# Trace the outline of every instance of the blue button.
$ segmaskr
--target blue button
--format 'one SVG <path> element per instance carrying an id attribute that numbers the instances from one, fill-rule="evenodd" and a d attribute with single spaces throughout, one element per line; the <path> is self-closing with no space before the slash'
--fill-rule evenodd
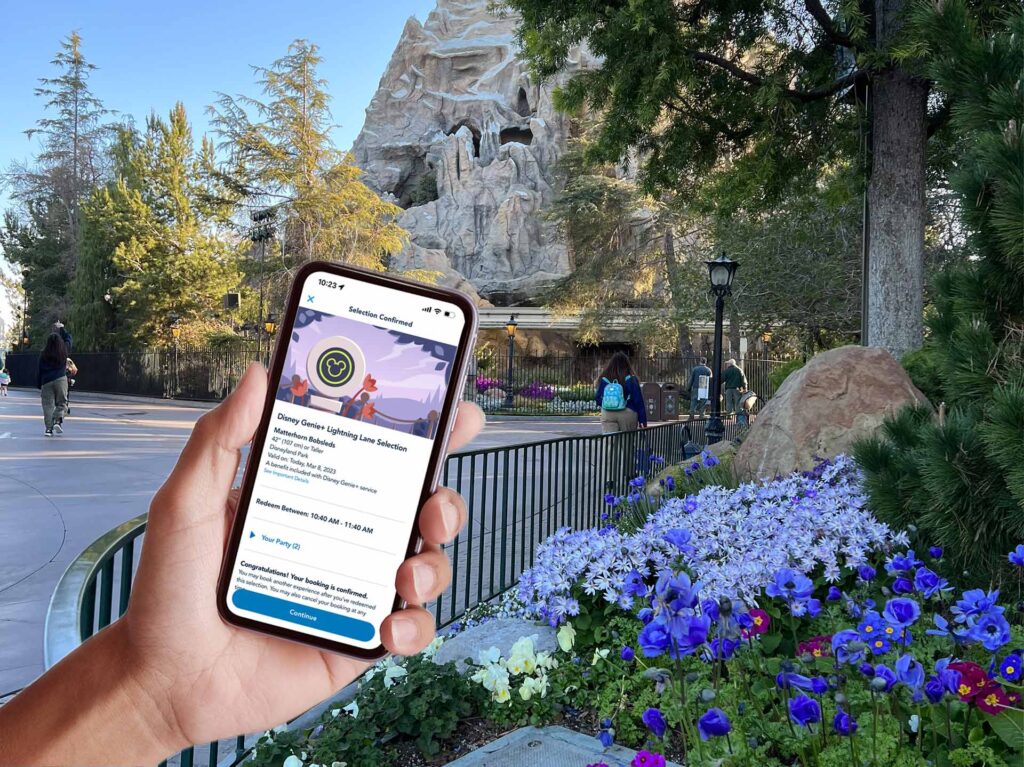
<path id="1" fill-rule="evenodd" d="M 368 622 L 272 596 L 245 589 L 239 589 L 234 592 L 232 599 L 234 605 L 240 609 L 323 631 L 361 641 L 371 641 L 375 634 L 374 626 Z"/>

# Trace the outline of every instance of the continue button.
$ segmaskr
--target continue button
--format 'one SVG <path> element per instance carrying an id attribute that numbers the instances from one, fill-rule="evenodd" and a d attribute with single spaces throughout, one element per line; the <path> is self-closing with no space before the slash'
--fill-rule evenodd
<path id="1" fill-rule="evenodd" d="M 368 622 L 245 589 L 238 589 L 233 594 L 232 601 L 237 608 L 281 620 L 362 641 L 371 641 L 375 633 L 374 627 Z"/>

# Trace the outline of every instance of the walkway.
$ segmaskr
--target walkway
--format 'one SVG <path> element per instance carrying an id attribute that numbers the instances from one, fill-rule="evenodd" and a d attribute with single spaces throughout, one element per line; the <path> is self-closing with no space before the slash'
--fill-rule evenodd
<path id="1" fill-rule="evenodd" d="M 195 421 L 210 405 L 75 393 L 64 436 L 44 438 L 37 391 L 13 390 L 8 398 L 0 398 L 0 703 L 8 693 L 26 685 L 43 671 L 43 624 L 51 592 L 69 562 L 102 533 L 146 510 L 151 497 L 169 472 Z M 517 444 L 555 437 L 597 432 L 596 418 L 530 419 L 493 417 L 472 448 Z"/>

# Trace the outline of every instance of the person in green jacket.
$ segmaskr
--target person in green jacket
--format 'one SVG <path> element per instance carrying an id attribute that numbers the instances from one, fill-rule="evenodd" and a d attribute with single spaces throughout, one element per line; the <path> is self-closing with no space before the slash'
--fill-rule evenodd
<path id="1" fill-rule="evenodd" d="M 725 368 L 722 375 L 722 383 L 725 395 L 725 414 L 732 414 L 738 411 L 740 398 L 740 394 L 747 389 L 748 384 L 743 370 L 738 365 L 735 359 L 731 358 L 725 361 Z"/>

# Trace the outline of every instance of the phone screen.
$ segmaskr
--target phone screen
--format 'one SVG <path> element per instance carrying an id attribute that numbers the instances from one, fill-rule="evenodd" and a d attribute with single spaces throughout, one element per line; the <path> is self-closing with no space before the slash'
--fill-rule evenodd
<path id="1" fill-rule="evenodd" d="M 460 348 L 473 318 L 457 303 L 331 272 L 313 271 L 301 282 L 283 349 L 284 360 L 271 370 L 273 399 L 262 440 L 255 440 L 247 471 L 254 474 L 245 509 L 236 524 L 237 548 L 224 593 L 224 607 L 237 617 L 366 650 L 381 646 L 380 625 L 396 604 L 395 572 L 409 553 L 418 507 L 430 487 L 445 438 L 447 396 L 460 385 Z"/>

